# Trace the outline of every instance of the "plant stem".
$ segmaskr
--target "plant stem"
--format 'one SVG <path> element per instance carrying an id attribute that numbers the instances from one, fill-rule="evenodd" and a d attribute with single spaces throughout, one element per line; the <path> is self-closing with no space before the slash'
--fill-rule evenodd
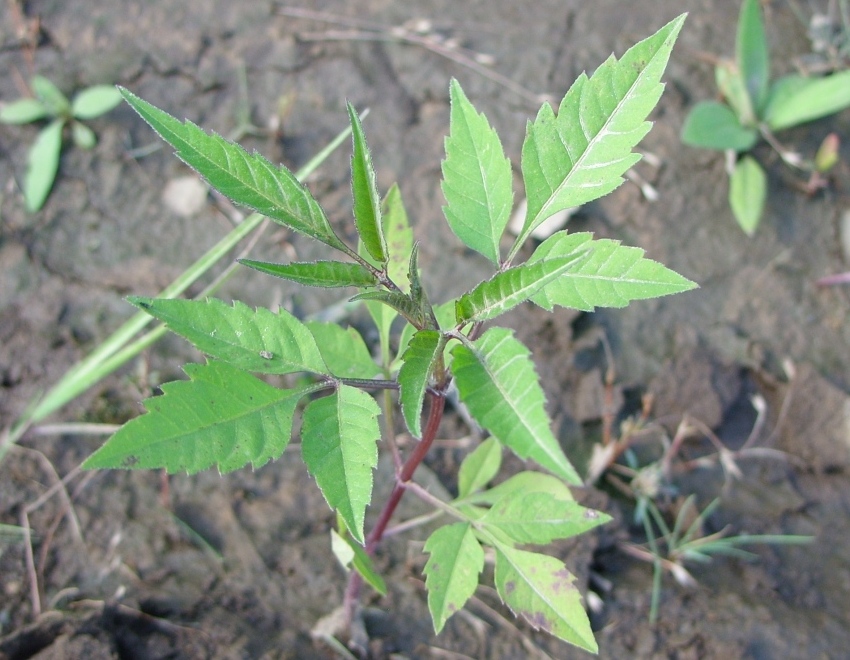
<path id="1" fill-rule="evenodd" d="M 367 537 L 365 548 L 367 554 L 372 555 L 382 539 L 390 520 L 396 509 L 406 489 L 406 483 L 410 481 L 416 469 L 427 454 L 436 436 L 445 409 L 445 396 L 442 390 L 429 391 L 430 405 L 428 419 L 422 437 L 396 477 L 396 482 L 379 516 L 378 520 Z M 346 590 L 344 603 L 346 618 L 350 623 L 354 615 L 362 583 L 362 578 L 359 573 L 352 571 Z"/>

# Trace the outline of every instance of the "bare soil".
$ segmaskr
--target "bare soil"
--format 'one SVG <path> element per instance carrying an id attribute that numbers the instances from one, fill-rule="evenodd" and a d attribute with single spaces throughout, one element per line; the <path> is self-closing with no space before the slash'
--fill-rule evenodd
<path id="1" fill-rule="evenodd" d="M 745 239 L 728 210 L 722 156 L 683 147 L 677 136 L 690 106 L 715 94 L 711 68 L 702 53 L 732 54 L 738 3 L 719 0 L 485 2 L 330 0 L 310 6 L 350 20 L 340 25 L 284 15 L 276 2 L 32 2 L 0 4 L 0 100 L 19 98 L 22 80 L 41 72 L 69 92 L 94 83 L 120 83 L 160 107 L 225 135 L 235 134 L 243 104 L 260 131 L 239 135 L 242 143 L 297 169 L 346 124 L 345 100 L 372 110 L 366 126 L 382 190 L 398 181 L 411 216 L 432 298 L 446 300 L 488 274 L 486 262 L 462 250 L 441 219 L 440 164 L 449 115 L 448 82 L 454 76 L 498 130 L 517 165 L 525 126 L 544 93 L 558 100 L 576 75 L 647 36 L 684 10 L 690 14 L 666 75 L 667 88 L 642 149 L 657 156 L 657 167 L 641 162 L 636 172 L 658 190 L 659 200 L 650 202 L 632 182 L 574 216 L 571 227 L 622 240 L 701 284 L 698 291 L 589 315 L 524 309 L 510 317 L 519 337 L 533 350 L 560 440 L 580 466 L 600 436 L 605 399 L 603 335 L 612 348 L 618 421 L 638 411 L 642 395 L 655 397 L 651 418 L 670 435 L 686 417 L 712 431 L 732 452 L 742 447 L 757 420 L 751 397 L 763 397 L 767 413 L 754 445 L 777 451 L 739 457 L 737 476 L 714 460 L 677 473 L 671 500 L 695 492 L 702 507 L 722 497 L 705 531 L 814 535 L 811 546 L 753 546 L 758 560 L 722 559 L 691 567 L 697 587 L 682 587 L 665 574 L 658 624 L 650 625 L 651 566 L 623 553 L 622 543 L 642 540 L 630 502 L 612 487 L 588 488 L 578 496 L 616 518 L 598 532 L 551 548 L 579 577 L 582 591 L 597 594 L 592 619 L 604 658 L 846 658 L 850 652 L 850 398 L 850 287 L 817 287 L 817 278 L 850 269 L 839 226 L 850 210 L 850 139 L 827 190 L 811 197 L 798 192 L 795 177 L 763 146 L 756 150 L 771 178 L 767 213 L 754 239 Z M 0 522 L 19 526 L 27 513 L 33 542 L 0 541 L 0 658 L 336 658 L 310 631 L 340 604 L 346 578 L 329 549 L 330 512 L 293 450 L 258 471 L 163 478 L 158 473 L 71 473 L 103 438 L 71 433 L 47 436 L 31 432 L 0 462 Z M 0 128 L 0 428 L 11 424 L 31 401 L 131 315 L 128 294 L 154 294 L 229 230 L 231 208 L 210 194 L 198 207 L 179 209 L 163 193 L 190 173 L 127 107 L 123 107 L 92 123 L 100 142 L 90 153 L 70 148 L 63 155 L 57 185 L 41 213 L 25 214 L 19 187 L 36 126 Z M 376 557 L 391 592 L 364 599 L 368 656 L 375 658 L 578 658 L 587 655 L 517 622 L 485 586 L 439 637 L 433 635 L 422 578 L 422 533 L 389 540 Z M 121 423 L 142 411 L 140 402 L 162 382 L 181 377 L 180 364 L 201 357 L 172 336 L 67 406 L 52 422 Z M 332 295 L 317 297 L 241 270 L 218 295 L 312 315 L 339 301 Z M 791 4 L 826 11 L 826 1 L 766 3 L 775 70 L 783 73 L 812 48 Z M 486 67 L 528 91 L 516 90 L 420 45 L 392 40 L 392 29 L 421 19 L 425 37 L 441 37 L 494 60 Z M 309 183 L 336 223 L 346 221 L 350 196 L 346 147 L 326 162 Z M 453 415 L 446 419 L 439 447 L 418 477 L 448 491 L 469 430 Z M 784 141 L 810 155 L 829 132 L 850 136 L 850 111 L 783 134 Z M 313 245 L 270 229 L 251 252 L 256 258 L 316 258 Z M 36 49 L 28 50 L 18 28 L 39 17 Z M 683 459 L 713 453 L 705 437 L 682 448 Z M 399 518 L 420 514 L 423 504 L 407 497 Z M 378 499 L 391 474 L 385 466 L 376 475 Z M 70 473 L 67 486 L 41 501 L 53 484 Z M 637 449 L 658 450 L 661 431 Z M 26 571 L 27 547 L 32 547 L 34 571 Z"/>

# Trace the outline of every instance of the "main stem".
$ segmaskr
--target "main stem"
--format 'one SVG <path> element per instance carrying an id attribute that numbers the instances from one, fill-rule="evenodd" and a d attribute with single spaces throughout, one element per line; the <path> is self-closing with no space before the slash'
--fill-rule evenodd
<path id="1" fill-rule="evenodd" d="M 381 540 L 406 488 L 406 484 L 410 481 L 415 471 L 427 454 L 436 437 L 445 407 L 445 396 L 443 390 L 429 391 L 430 405 L 428 419 L 421 439 L 396 476 L 395 485 L 380 514 L 378 520 L 367 537 L 365 549 L 369 555 L 373 554 Z M 346 618 L 349 622 L 353 618 L 360 593 L 363 578 L 356 571 L 352 571 L 347 586 L 344 603 Z"/>

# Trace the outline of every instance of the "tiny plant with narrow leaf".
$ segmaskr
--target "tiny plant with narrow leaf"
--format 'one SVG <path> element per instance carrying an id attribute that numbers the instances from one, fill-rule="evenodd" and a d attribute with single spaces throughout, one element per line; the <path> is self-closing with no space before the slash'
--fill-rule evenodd
<path id="1" fill-rule="evenodd" d="M 575 579 L 560 560 L 526 548 L 578 535 L 608 521 L 609 516 L 578 505 L 569 488 L 583 483 L 553 431 L 530 352 L 507 328 L 489 325 L 500 315 L 528 301 L 550 311 L 556 306 L 587 310 L 691 290 L 696 284 L 644 256 L 642 250 L 583 233 L 556 232 L 521 263 L 519 252 L 536 227 L 555 212 L 594 200 L 615 189 L 638 157 L 632 150 L 651 127 L 647 119 L 663 91 L 661 77 L 684 19 L 682 15 L 617 59 L 612 56 L 591 76 L 581 75 L 555 110 L 546 103 L 527 127 L 521 164 L 529 210 L 520 234 L 506 251 L 502 242 L 513 202 L 511 165 L 486 117 L 475 110 L 456 80 L 450 84 L 450 129 L 442 168 L 445 218 L 459 241 L 493 263 L 494 274 L 459 297 L 439 304 L 426 290 L 401 193 L 395 185 L 382 197 L 359 116 L 349 104 L 353 141 L 352 172 L 353 222 L 360 244 L 351 245 L 337 232 L 312 194 L 288 170 L 192 124 L 178 120 L 123 89 L 124 98 L 176 151 L 178 156 L 230 199 L 331 248 L 339 258 L 313 262 L 273 263 L 243 259 L 244 266 L 308 286 L 348 288 L 366 306 L 378 329 L 380 359 L 374 360 L 362 337 L 353 329 L 213 299 L 198 301 L 132 297 L 129 301 L 168 325 L 209 357 L 208 363 L 185 366 L 188 380 L 163 384 L 162 395 L 145 401 L 146 414 L 127 423 L 84 463 L 85 468 L 155 468 L 192 473 L 214 467 L 223 473 L 251 464 L 255 469 L 280 456 L 290 442 L 296 415 L 300 415 L 300 455 L 339 522 L 331 541 L 335 554 L 352 570 L 345 605 L 349 616 L 356 612 L 357 595 L 364 580 L 382 594 L 387 587 L 371 561 L 405 492 L 424 498 L 447 521 L 425 540 L 428 604 L 436 631 L 473 596 L 487 557 L 493 558 L 496 591 L 509 608 L 533 626 L 592 652 L 597 648 Z M 456 499 L 443 502 L 415 483 L 415 472 L 435 440 L 452 382 L 471 415 L 491 435 L 467 456 L 459 468 Z M 386 503 L 372 503 L 373 471 L 378 462 L 381 414 L 390 419 L 394 404 L 416 442 L 405 456 L 388 430 L 384 440 L 396 460 L 396 479 Z M 520 472 L 492 488 L 505 448 L 545 470 Z M 289 389 L 273 386 L 253 374 L 301 375 Z M 375 523 L 367 529 L 368 506 L 376 506 Z M 401 335 L 390 334 L 400 316 Z"/>
<path id="2" fill-rule="evenodd" d="M 808 77 L 794 73 L 771 81 L 769 52 L 764 21 L 759 0 L 744 0 L 740 11 L 734 60 L 720 60 L 715 67 L 715 76 L 723 101 L 701 101 L 690 111 L 682 130 L 682 141 L 692 146 L 723 151 L 729 153 L 729 203 L 734 216 L 742 230 L 749 236 L 754 234 L 762 217 L 767 195 L 767 176 L 758 161 L 749 153 L 761 138 L 777 151 L 785 163 L 810 175 L 805 189 L 811 191 L 823 185 L 823 175 L 836 164 L 838 157 L 838 135 L 827 135 L 813 160 L 807 160 L 783 146 L 775 136 L 776 132 L 831 115 L 850 106 L 850 71 L 843 71 L 822 77 Z"/>
<path id="3" fill-rule="evenodd" d="M 32 213 L 41 209 L 51 190 L 57 174 L 63 143 L 63 135 L 66 125 L 70 125 L 73 143 L 79 148 L 90 149 L 96 145 L 96 134 L 82 121 L 94 119 L 110 111 L 122 101 L 122 96 L 115 87 L 108 85 L 97 85 L 80 90 L 70 101 L 48 78 L 36 75 L 30 83 L 34 97 L 19 99 L 0 108 L 0 123 L 11 124 L 24 124 L 39 121 L 46 121 L 29 150 L 23 188 L 26 210 Z"/>

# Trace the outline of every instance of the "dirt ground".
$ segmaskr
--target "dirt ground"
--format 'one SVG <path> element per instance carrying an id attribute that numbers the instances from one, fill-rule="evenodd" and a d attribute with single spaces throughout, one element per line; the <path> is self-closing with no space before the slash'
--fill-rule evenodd
<path id="1" fill-rule="evenodd" d="M 420 258 L 433 299 L 446 300 L 488 274 L 486 262 L 461 250 L 442 220 L 439 180 L 452 76 L 500 133 L 513 163 L 542 93 L 559 100 L 574 77 L 647 36 L 684 10 L 690 13 L 665 77 L 668 86 L 641 149 L 658 157 L 635 170 L 659 192 L 650 202 L 632 182 L 578 212 L 570 227 L 621 240 L 701 284 L 698 291 L 589 315 L 524 309 L 509 320 L 534 354 L 560 440 L 579 466 L 600 434 L 606 361 L 600 337 L 612 347 L 620 419 L 637 411 L 642 394 L 654 395 L 652 418 L 671 435 L 685 416 L 711 430 L 730 451 L 742 447 L 757 420 L 751 397 L 766 401 L 765 422 L 754 443 L 783 453 L 743 455 L 735 479 L 715 461 L 676 474 L 677 494 L 697 493 L 701 507 L 722 498 L 705 531 L 814 535 L 809 546 L 753 546 L 757 561 L 722 559 L 690 567 L 698 585 L 689 589 L 664 576 L 658 624 L 649 625 L 652 567 L 622 552 L 623 542 L 642 540 L 629 501 L 612 488 L 587 489 L 578 496 L 616 518 L 596 533 L 550 548 L 580 576 L 603 658 L 846 658 L 850 652 L 850 353 L 850 286 L 817 287 L 817 278 L 850 269 L 850 138 L 827 191 L 809 197 L 795 190 L 794 176 L 763 146 L 756 151 L 771 176 L 767 213 L 755 238 L 747 240 L 728 210 L 722 156 L 683 147 L 677 136 L 690 106 L 715 94 L 712 71 L 701 53 L 732 54 L 738 3 L 727 0 L 541 0 L 536 3 L 360 0 L 311 2 L 308 7 L 348 19 L 342 25 L 285 15 L 284 5 L 267 2 L 7 1 L 0 8 L 0 99 L 19 98 L 21 79 L 40 72 L 69 92 L 94 83 L 120 83 L 161 108 L 228 136 L 240 128 L 243 105 L 260 132 L 239 131 L 241 143 L 295 169 L 346 125 L 345 100 L 372 111 L 365 124 L 382 190 L 398 181 L 422 249 Z M 0 539 L 0 658 L 319 658 L 340 656 L 310 632 L 341 600 L 346 578 L 330 551 L 328 529 L 333 517 L 294 451 L 257 471 L 163 478 L 157 473 L 105 472 L 72 476 L 65 489 L 39 500 L 103 441 L 102 436 L 30 433 L 0 462 L 0 522 L 18 526 L 28 512 L 42 614 L 36 617 L 24 542 Z M 55 189 L 41 212 L 25 214 L 19 187 L 35 127 L 0 127 L 0 426 L 10 425 L 29 403 L 132 314 L 126 294 L 153 295 L 228 231 L 230 209 L 212 195 L 181 209 L 165 191 L 179 190 L 189 172 L 126 105 L 92 123 L 100 139 L 94 151 L 66 150 Z M 376 560 L 391 586 L 388 596 L 364 599 L 370 658 L 579 658 L 587 655 L 515 621 L 490 588 L 481 587 L 465 612 L 452 618 L 441 636 L 433 635 L 422 578 L 422 534 L 387 541 Z M 180 364 L 201 358 L 179 339 L 166 339 L 54 415 L 52 422 L 120 423 L 141 412 L 140 401 L 162 382 L 181 377 Z M 792 2 L 766 2 L 775 69 L 787 73 L 812 47 L 791 5 L 823 13 L 829 1 Z M 242 269 L 218 295 L 264 305 L 284 304 L 304 316 L 339 301 L 332 295 L 315 297 Z M 325 163 L 309 184 L 336 223 L 347 219 L 350 192 L 347 145 Z M 513 82 L 514 88 L 416 43 L 392 40 L 394 26 L 417 27 L 493 60 L 480 66 Z M 468 430 L 452 415 L 421 478 L 449 491 Z M 783 134 L 784 141 L 810 154 L 830 131 L 850 137 L 850 111 Z M 316 258 L 315 247 L 270 229 L 251 253 L 257 258 Z M 26 20 L 41 18 L 33 63 L 18 34 L 20 5 Z M 705 440 L 685 443 L 683 457 L 712 453 Z M 407 497 L 399 517 L 417 515 L 422 503 Z M 390 471 L 382 467 L 375 481 L 387 484 Z"/>

